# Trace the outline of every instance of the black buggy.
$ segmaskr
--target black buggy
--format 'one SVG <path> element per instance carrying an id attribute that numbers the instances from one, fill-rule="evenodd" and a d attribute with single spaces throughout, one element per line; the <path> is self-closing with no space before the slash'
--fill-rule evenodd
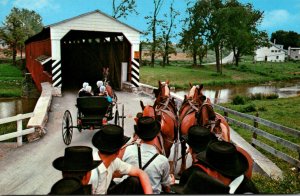
<path id="1" fill-rule="evenodd" d="M 122 115 L 120 116 L 119 114 L 117 101 L 117 97 L 114 96 L 112 103 L 108 102 L 106 96 L 90 96 L 86 97 L 78 97 L 76 105 L 77 109 L 77 126 L 73 126 L 72 116 L 69 110 L 65 111 L 62 122 L 62 135 L 64 143 L 68 146 L 71 142 L 73 133 L 73 128 L 77 128 L 80 133 L 84 129 L 94 130 L 95 129 L 99 129 L 109 121 L 113 120 L 114 124 L 120 125 L 120 117 L 122 120 L 122 127 L 124 127 L 124 105 L 122 105 Z M 115 107 L 115 112 L 113 112 L 113 107 Z"/>

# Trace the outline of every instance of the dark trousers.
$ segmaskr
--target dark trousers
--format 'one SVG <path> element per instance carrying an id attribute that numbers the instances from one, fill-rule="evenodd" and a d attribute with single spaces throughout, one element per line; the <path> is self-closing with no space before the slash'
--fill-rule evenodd
<path id="1" fill-rule="evenodd" d="M 122 181 L 121 183 L 117 184 L 116 184 L 112 181 L 109 188 L 107 192 L 107 194 L 115 194 L 113 195 L 122 194 L 144 194 L 144 192 L 139 179 L 138 177 L 128 177 L 128 178 Z"/>

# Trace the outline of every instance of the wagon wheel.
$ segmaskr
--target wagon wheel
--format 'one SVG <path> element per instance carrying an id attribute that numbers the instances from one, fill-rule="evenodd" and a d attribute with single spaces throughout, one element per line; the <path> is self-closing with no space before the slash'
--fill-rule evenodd
<path id="1" fill-rule="evenodd" d="M 119 125 L 119 113 L 117 109 L 115 112 L 114 123 L 115 125 Z"/>
<path id="2" fill-rule="evenodd" d="M 69 145 L 71 143 L 73 131 L 73 125 L 71 113 L 70 114 L 69 110 L 66 110 L 63 117 L 62 126 L 62 134 L 63 140 L 66 145 Z"/>
<path id="3" fill-rule="evenodd" d="M 79 132 L 82 132 L 82 124 L 79 111 L 77 111 L 77 128 Z"/>

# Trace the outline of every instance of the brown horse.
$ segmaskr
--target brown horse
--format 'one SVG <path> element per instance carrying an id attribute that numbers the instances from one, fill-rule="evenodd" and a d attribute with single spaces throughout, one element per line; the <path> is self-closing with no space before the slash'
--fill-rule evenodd
<path id="1" fill-rule="evenodd" d="M 198 125 L 206 127 L 210 129 L 212 133 L 213 133 L 221 140 L 230 141 L 230 129 L 228 124 L 224 117 L 214 111 L 211 103 L 209 99 L 202 93 L 203 85 L 199 85 L 193 86 L 190 84 L 191 88 L 189 94 L 185 96 L 183 102 L 179 111 L 179 118 L 180 126 L 179 124 L 180 135 L 187 135 L 189 128 L 194 125 Z M 185 159 L 186 151 L 186 145 L 184 141 L 182 141 L 181 149 L 182 161 L 181 168 L 179 174 L 185 169 L 186 165 L 186 157 Z"/>
<path id="2" fill-rule="evenodd" d="M 177 108 L 173 97 L 172 99 L 170 95 L 169 85 L 169 81 L 163 82 L 159 82 L 159 88 L 154 90 L 156 99 L 153 106 L 149 105 L 144 105 L 142 101 L 140 101 L 141 106 L 143 111 L 143 116 L 148 116 L 152 117 L 160 122 L 161 126 L 161 131 L 156 143 L 157 143 L 157 149 L 159 149 L 160 153 L 166 155 L 164 156 L 169 157 L 173 143 L 178 140 L 178 127 L 177 112 Z M 171 173 L 174 173 L 173 165 L 171 165 Z"/>

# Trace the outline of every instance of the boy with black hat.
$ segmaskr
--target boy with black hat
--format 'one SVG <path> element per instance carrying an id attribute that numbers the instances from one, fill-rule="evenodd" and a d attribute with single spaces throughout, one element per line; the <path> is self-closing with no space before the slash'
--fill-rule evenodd
<path id="1" fill-rule="evenodd" d="M 92 144 L 98 149 L 98 153 L 97 158 L 101 159 L 104 162 L 97 168 L 98 172 L 98 185 L 96 190 L 96 194 L 152 194 L 152 188 L 150 183 L 149 178 L 145 172 L 129 164 L 124 162 L 117 157 L 122 146 L 127 143 L 130 138 L 124 136 L 123 128 L 117 125 L 105 125 L 102 129 L 95 134 L 92 139 Z M 109 188 L 113 175 L 116 171 L 123 175 L 129 175 L 130 177 L 118 184 L 114 186 Z"/>
<path id="2" fill-rule="evenodd" d="M 197 158 L 197 154 L 203 151 L 205 151 L 209 142 L 217 139 L 210 131 L 210 130 L 204 127 L 198 125 L 194 125 L 189 128 L 188 133 L 187 135 L 182 136 L 189 146 L 188 150 L 192 158 L 192 166 L 185 170 L 183 172 L 180 179 L 179 184 L 186 184 L 189 178 L 193 172 L 197 170 L 201 170 L 200 168 L 194 165 L 198 161 Z"/>
<path id="3" fill-rule="evenodd" d="M 227 185 L 234 184 L 236 190 L 234 193 L 240 194 L 247 193 L 252 193 L 257 194 L 259 192 L 252 181 L 247 175 L 247 171 L 253 169 L 249 167 L 249 161 L 243 152 L 239 151 L 237 147 L 233 144 L 229 142 L 223 141 L 216 141 L 209 143 L 206 151 L 202 152 L 197 155 L 198 162 L 197 164 L 204 172 Z M 233 183 L 233 181 L 237 181 L 239 183 Z"/>
<path id="4" fill-rule="evenodd" d="M 94 189 L 97 184 L 97 183 L 90 181 L 91 177 L 95 176 L 97 171 L 98 170 L 94 170 L 100 165 L 101 161 L 96 160 L 93 160 L 93 157 L 92 148 L 85 146 L 71 146 L 73 147 L 69 147 L 65 148 L 65 153 L 63 157 L 56 158 L 53 162 L 53 167 L 57 169 L 58 170 L 62 171 L 63 178 L 70 177 L 76 178 L 84 185 L 86 193 L 90 193 L 88 194 L 94 193 L 93 189 Z M 66 181 L 61 181 L 64 182 Z"/>
<path id="5" fill-rule="evenodd" d="M 82 184 L 80 180 L 77 178 L 70 177 L 66 177 L 66 178 L 61 179 L 55 183 L 52 187 L 50 193 L 47 195 L 81 195 L 90 194 L 92 193 L 87 193 L 84 188 L 85 188 Z"/>
<path id="6" fill-rule="evenodd" d="M 130 164 L 137 166 L 145 171 L 148 175 L 150 179 L 154 194 L 159 194 L 163 191 L 166 192 L 170 192 L 170 185 L 175 183 L 175 177 L 170 175 L 170 168 L 168 160 L 165 156 L 159 154 L 155 146 L 155 139 L 160 131 L 160 123 L 151 117 L 140 117 L 137 122 L 135 133 L 141 140 L 141 142 L 134 145 L 127 146 L 123 156 L 122 160 Z"/>

